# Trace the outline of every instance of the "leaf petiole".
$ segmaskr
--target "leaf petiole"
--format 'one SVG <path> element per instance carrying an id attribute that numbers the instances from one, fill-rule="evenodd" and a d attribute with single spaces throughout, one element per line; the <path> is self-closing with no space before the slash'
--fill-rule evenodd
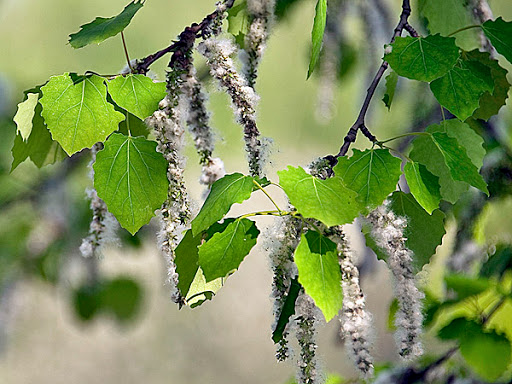
<path id="1" fill-rule="evenodd" d="M 257 181 L 253 179 L 253 182 L 257 187 L 260 190 L 267 196 L 272 203 L 277 209 L 280 214 L 282 211 L 274 200 L 268 193 Z"/>

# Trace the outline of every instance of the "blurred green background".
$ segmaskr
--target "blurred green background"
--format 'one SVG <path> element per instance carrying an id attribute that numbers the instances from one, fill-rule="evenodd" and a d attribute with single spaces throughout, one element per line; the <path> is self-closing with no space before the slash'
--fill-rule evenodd
<path id="1" fill-rule="evenodd" d="M 90 70 L 104 74 L 116 73 L 125 65 L 120 36 L 112 38 L 100 45 L 75 50 L 66 44 L 68 35 L 97 16 L 108 17 L 119 13 L 128 1 L 0 0 L 0 234 L 0 272 L 2 288 L 0 326 L 5 328 L 0 336 L 0 383 L 202 383 L 283 383 L 295 374 L 293 365 L 275 363 L 270 327 L 272 321 L 270 295 L 271 275 L 265 254 L 259 245 L 213 300 L 194 310 L 185 308 L 180 311 L 170 302 L 165 284 L 165 267 L 154 243 L 154 226 L 147 227 L 136 240 L 123 235 L 124 241 L 138 246 L 108 249 L 97 265 L 88 265 L 79 257 L 78 246 L 88 227 L 88 203 L 83 190 L 88 184 L 84 159 L 75 166 L 48 166 L 40 170 L 27 161 L 9 175 L 15 127 L 11 121 L 24 90 L 43 83 L 51 76 L 71 71 L 81 73 Z M 365 58 L 369 43 L 380 49 L 391 31 L 372 42 L 355 16 L 347 18 L 346 32 L 356 60 L 335 87 L 333 119 L 319 119 L 316 113 L 320 81 L 317 75 L 306 82 L 310 37 L 315 1 L 303 0 L 288 10 L 285 18 L 276 25 L 260 68 L 257 90 L 261 97 L 258 113 L 261 133 L 273 139 L 268 172 L 270 178 L 276 180 L 275 172 L 289 164 L 305 166 L 315 157 L 336 153 L 346 132 L 356 117 L 368 83 L 368 73 L 373 73 L 379 64 L 380 52 L 373 61 Z M 214 0 L 148 0 L 125 33 L 131 58 L 141 58 L 166 46 L 185 27 L 213 10 Z M 80 320 L 73 308 L 73 293 L 90 273 L 95 267 L 106 280 L 130 275 L 140 286 L 141 307 L 134 322 L 117 322 L 112 315 L 100 316 L 89 322 Z M 379 88 L 372 104 L 368 125 L 380 140 L 409 129 L 409 124 L 424 113 L 415 101 L 424 98 L 425 111 L 434 104 L 423 88 L 401 81 L 396 99 L 389 113 L 381 101 L 383 90 Z M 228 98 L 209 80 L 207 86 L 217 139 L 216 155 L 224 160 L 227 172 L 246 171 L 241 129 L 234 122 Z M 380 262 L 362 280 L 369 308 L 375 315 L 377 361 L 394 360 L 394 343 L 387 329 L 387 310 L 391 297 L 388 272 Z M 338 335 L 339 324 L 334 321 L 320 330 L 319 351 L 325 370 L 351 377 L 354 373 Z M 190 141 L 187 150 L 187 181 L 195 204 L 199 207 L 203 188 L 197 182 L 200 168 Z M 496 15 L 512 21 L 512 7 L 509 0 L 495 0 L 490 3 Z M 500 112 L 502 134 L 510 136 L 511 103 Z M 265 208 L 263 200 L 256 198 L 234 211 Z M 393 25 L 399 12 L 400 1 L 389 1 Z M 162 80 L 166 62 L 164 58 L 153 67 L 157 75 Z M 268 218 L 258 222 L 262 228 L 272 223 Z M 360 138 L 356 144 L 359 149 L 369 143 Z M 64 182 L 57 182 L 62 174 L 71 176 Z M 362 247 L 361 239 L 354 235 L 355 241 Z"/>

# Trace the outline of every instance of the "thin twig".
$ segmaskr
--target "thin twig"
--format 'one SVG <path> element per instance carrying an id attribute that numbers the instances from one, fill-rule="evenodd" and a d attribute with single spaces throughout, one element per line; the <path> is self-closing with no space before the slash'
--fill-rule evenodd
<path id="1" fill-rule="evenodd" d="M 130 72 L 133 72 L 133 68 L 131 64 L 131 61 L 129 55 L 125 38 L 123 31 L 121 31 L 121 35 L 123 47 L 128 66 L 130 70 Z"/>
<path id="2" fill-rule="evenodd" d="M 372 81 L 369 87 L 364 101 L 357 119 L 348 132 L 344 139 L 343 144 L 339 152 L 336 156 L 329 155 L 325 158 L 334 166 L 337 162 L 337 158 L 346 154 L 351 144 L 355 141 L 359 130 L 372 142 L 376 142 L 376 138 L 371 133 L 365 125 L 365 118 L 371 101 L 374 95 L 376 89 L 388 66 L 387 62 L 383 61 Z M 418 35 L 414 28 L 408 23 L 408 19 L 411 13 L 410 0 L 403 0 L 402 6 L 402 10 L 399 21 L 391 39 L 390 44 L 394 42 L 396 38 L 401 35 L 404 29 L 414 37 L 417 37 Z"/>

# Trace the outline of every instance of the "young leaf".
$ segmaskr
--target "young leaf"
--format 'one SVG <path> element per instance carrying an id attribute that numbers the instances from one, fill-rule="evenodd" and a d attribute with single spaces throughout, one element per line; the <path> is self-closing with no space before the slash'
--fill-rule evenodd
<path id="1" fill-rule="evenodd" d="M 439 182 L 439 178 L 428 171 L 424 165 L 411 161 L 406 164 L 404 168 L 405 176 L 411 193 L 422 207 L 430 214 L 439 207 L 439 205 L 441 198 Z"/>
<path id="2" fill-rule="evenodd" d="M 135 138 L 116 133 L 110 136 L 106 142 L 103 150 L 98 152 L 96 161 L 94 165 L 95 175 L 94 185 L 100 198 L 104 200 L 110 212 L 115 215 L 122 227 L 134 234 L 154 216 L 154 211 L 160 207 L 167 197 L 168 188 L 167 169 L 167 162 L 160 153 L 156 152 L 156 142 L 150 141 L 143 138 Z"/>
<path id="3" fill-rule="evenodd" d="M 482 293 L 491 287 L 491 283 L 489 279 L 477 277 L 470 277 L 465 275 L 459 274 L 450 274 L 445 277 L 446 288 L 454 291 L 457 295 L 457 300 L 462 300 L 470 296 L 478 295 Z"/>
<path id="4" fill-rule="evenodd" d="M 107 93 L 103 78 L 95 75 L 86 78 L 81 82 L 75 85 L 67 73 L 60 76 L 52 77 L 48 83 L 41 88 L 43 95 L 40 101 L 43 107 L 42 115 L 54 140 L 58 141 L 69 156 L 85 148 L 90 148 L 96 143 L 105 140 L 108 135 L 117 130 L 119 122 L 125 119 L 124 115 L 114 110 L 114 106 L 106 101 Z"/>
<path id="5" fill-rule="evenodd" d="M 83 47 L 93 43 L 99 44 L 108 38 L 116 35 L 121 32 L 127 27 L 138 10 L 140 10 L 144 4 L 145 0 L 134 0 L 124 8 L 124 10 L 118 15 L 113 17 L 107 18 L 98 17 L 93 21 L 80 27 L 82 28 L 76 33 L 70 35 L 69 44 L 75 49 Z"/>
<path id="6" fill-rule="evenodd" d="M 108 91 L 115 103 L 119 106 L 141 119 L 145 119 L 158 109 L 158 104 L 166 96 L 166 86 L 164 82 L 155 82 L 147 76 L 137 74 L 135 75 L 130 74 L 125 76 L 119 76 L 108 82 Z"/>
<path id="7" fill-rule="evenodd" d="M 21 163 L 29 157 L 36 166 L 40 168 L 45 165 L 52 164 L 68 157 L 58 142 L 53 141 L 50 133 L 47 128 L 41 115 L 42 108 L 40 102 L 36 106 L 30 129 L 30 135 L 26 141 L 18 134 L 15 138 L 12 150 L 13 161 L 11 169 L 11 172 Z"/>
<path id="8" fill-rule="evenodd" d="M 294 259 L 298 269 L 299 282 L 303 286 L 305 291 L 314 301 L 316 305 L 323 313 L 326 321 L 329 322 L 338 313 L 342 306 L 343 293 L 341 287 L 341 273 L 336 249 L 336 244 L 316 231 L 310 231 L 302 235 L 298 246 L 295 252 Z"/>
<path id="9" fill-rule="evenodd" d="M 455 64 L 459 56 L 459 49 L 455 44 L 455 39 L 450 37 L 443 37 L 437 34 L 424 37 L 397 37 L 394 43 L 389 46 L 393 49 L 390 53 L 386 54 L 384 58 L 398 75 L 408 78 L 421 81 L 429 82 L 446 74 Z"/>
<path id="10" fill-rule="evenodd" d="M 512 22 L 504 21 L 500 16 L 495 20 L 489 20 L 484 23 L 481 27 L 484 32 L 486 36 L 490 41 L 496 50 L 502 55 L 512 64 Z"/>
<path id="11" fill-rule="evenodd" d="M 341 157 L 334 169 L 335 175 L 343 180 L 343 183 L 358 194 L 357 199 L 363 207 L 373 208 L 380 205 L 389 194 L 395 190 L 401 173 L 401 160 L 391 155 L 389 150 L 383 149 L 360 151 L 354 148 L 353 155 L 349 158 L 345 157 Z"/>
<path id="12" fill-rule="evenodd" d="M 386 90 L 384 96 L 382 100 L 388 109 L 389 111 L 394 97 L 396 87 L 398 80 L 398 76 L 396 72 L 392 71 L 386 77 Z"/>
<path id="13" fill-rule="evenodd" d="M 297 168 L 289 166 L 287 170 L 279 171 L 278 173 L 281 186 L 287 195 L 292 205 L 296 207 L 299 213 L 305 217 L 318 219 L 328 226 L 340 225 L 352 222 L 355 217 L 360 213 L 361 208 L 356 199 L 357 194 L 353 191 L 347 188 L 340 177 L 335 177 L 323 180 L 314 177 L 306 173 L 301 167 Z"/>
<path id="14" fill-rule="evenodd" d="M 241 203 L 249 198 L 253 190 L 254 183 L 252 177 L 243 175 L 239 173 L 234 173 L 223 177 L 214 183 L 208 196 L 199 213 L 191 223 L 192 231 L 195 236 L 202 232 L 216 222 L 223 218 L 234 203 Z"/>
<path id="15" fill-rule="evenodd" d="M 489 68 L 475 61 L 464 61 L 460 60 L 446 75 L 431 82 L 430 88 L 439 103 L 461 120 L 465 120 L 472 115 L 475 110 L 479 107 L 480 96 L 484 93 L 493 91 L 493 82 Z"/>
<path id="16" fill-rule="evenodd" d="M 223 231 L 215 233 L 212 237 L 199 247 L 199 261 L 198 263 L 204 274 L 207 283 L 217 278 L 224 277 L 233 271 L 236 270 L 255 244 L 260 233 L 253 221 L 239 218 L 229 223 Z"/>
<path id="17" fill-rule="evenodd" d="M 422 267 L 429 262 L 432 255 L 436 252 L 436 248 L 441 244 L 443 236 L 446 232 L 444 226 L 444 221 L 445 215 L 440 210 L 436 210 L 430 215 L 418 204 L 412 195 L 397 191 L 390 197 L 392 210 L 396 215 L 405 217 L 408 219 L 404 235 L 407 238 L 406 243 L 407 247 L 414 253 L 413 260 L 414 273 L 421 271 Z"/>
<path id="18" fill-rule="evenodd" d="M 207 300 L 212 300 L 213 298 L 222 287 L 224 278 L 219 278 L 209 282 L 206 282 L 204 275 L 201 269 L 199 268 L 194 279 L 191 284 L 187 295 L 185 298 L 186 304 L 192 308 L 196 308 L 202 304 Z"/>
<path id="19" fill-rule="evenodd" d="M 421 0 L 419 3 L 419 11 L 428 21 L 428 28 L 430 33 L 434 34 L 438 33 L 446 37 L 453 32 L 474 23 L 472 15 L 468 10 L 464 2 L 459 0 Z M 473 49 L 479 46 L 479 41 L 477 32 L 474 28 L 457 33 L 455 36 L 457 46 L 467 50 Z"/>
<path id="20" fill-rule="evenodd" d="M 244 49 L 245 37 L 249 31 L 249 27 L 250 25 L 248 17 L 247 8 L 247 2 L 244 0 L 227 11 L 228 31 L 234 37 L 236 42 L 241 49 Z"/>
<path id="21" fill-rule="evenodd" d="M 505 105 L 510 87 L 510 85 L 507 79 L 507 70 L 500 66 L 497 60 L 493 60 L 488 52 L 481 52 L 477 50 L 465 53 L 467 59 L 471 61 L 476 61 L 490 68 L 493 85 L 493 92 L 485 92 L 480 98 L 479 108 L 473 113 L 473 118 L 487 120 L 498 113 L 501 107 Z"/>
<path id="22" fill-rule="evenodd" d="M 32 122 L 34 117 L 36 105 L 38 104 L 39 97 L 39 93 L 28 93 L 26 99 L 22 102 L 18 104 L 18 109 L 16 114 L 13 119 L 17 126 L 17 133 L 20 134 L 23 140 L 27 140 L 32 130 Z"/>
<path id="23" fill-rule="evenodd" d="M 317 0 L 315 11 L 315 15 L 313 27 L 312 32 L 312 49 L 307 78 L 309 78 L 315 69 L 319 59 L 322 46 L 324 32 L 326 23 L 327 11 L 327 0 Z"/>

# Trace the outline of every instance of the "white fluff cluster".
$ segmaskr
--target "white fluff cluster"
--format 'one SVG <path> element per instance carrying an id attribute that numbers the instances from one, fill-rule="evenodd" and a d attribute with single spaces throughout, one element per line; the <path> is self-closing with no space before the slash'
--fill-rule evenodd
<path id="1" fill-rule="evenodd" d="M 105 202 L 98 196 L 97 192 L 94 188 L 86 189 L 87 198 L 90 199 L 90 207 L 93 214 L 89 229 L 89 235 L 83 239 L 79 249 L 83 257 L 89 258 L 98 255 L 104 245 L 111 244 L 119 245 L 119 241 L 116 234 L 118 227 L 118 223 L 114 216 L 108 212 Z M 96 160 L 96 154 L 101 148 L 102 144 L 95 144 L 91 149 L 91 160 L 89 164 L 89 177 L 94 181 L 94 174 L 93 165 Z"/>
<path id="2" fill-rule="evenodd" d="M 271 267 L 273 273 L 272 292 L 271 297 L 273 301 L 273 311 L 274 321 L 271 328 L 275 330 L 289 291 L 292 278 L 297 277 L 297 268 L 293 261 L 293 254 L 300 240 L 300 230 L 301 225 L 300 221 L 289 216 L 285 216 L 276 219 L 276 224 L 268 230 L 264 247 L 269 252 Z M 276 355 L 277 361 L 285 361 L 289 356 L 289 350 L 287 340 L 287 336 L 290 331 L 286 329 L 283 335 L 283 338 L 277 347 Z"/>
<path id="3" fill-rule="evenodd" d="M 468 240 L 463 243 L 460 248 L 453 253 L 448 260 L 447 266 L 451 271 L 460 273 L 469 272 L 473 266 L 474 267 L 476 261 L 483 259 L 485 255 L 485 251 L 483 247 L 479 245 L 475 242 L 471 240 Z"/>
<path id="4" fill-rule="evenodd" d="M 223 161 L 219 158 L 211 158 L 207 164 L 203 166 L 202 170 L 202 174 L 200 180 L 201 183 L 210 186 L 216 181 L 221 178 L 226 174 Z"/>
<path id="5" fill-rule="evenodd" d="M 243 72 L 250 86 L 254 88 L 255 83 L 257 76 L 257 71 L 259 63 L 263 55 L 268 37 L 270 28 L 273 21 L 273 17 L 275 5 L 275 0 L 247 0 L 247 7 L 251 20 L 250 26 L 244 42 L 244 53 L 240 56 L 244 64 Z"/>
<path id="6" fill-rule="evenodd" d="M 180 152 L 183 146 L 184 129 L 182 123 L 180 107 L 180 101 L 181 87 L 183 74 L 178 71 L 171 70 L 168 74 L 167 95 L 160 103 L 160 109 L 147 119 L 148 126 L 153 128 L 157 143 L 157 149 L 168 162 L 167 175 L 169 182 L 168 196 L 161 208 L 161 229 L 158 235 L 158 243 L 161 251 L 166 259 L 168 268 L 168 282 L 171 288 L 171 299 L 177 303 L 182 303 L 182 298 L 177 287 L 178 277 L 174 261 L 175 251 L 182 228 L 187 224 L 190 217 L 190 211 L 187 192 L 185 187 L 183 175 L 184 169 L 184 159 Z"/>
<path id="7" fill-rule="evenodd" d="M 248 86 L 247 82 L 238 72 L 231 57 L 230 57 L 236 50 L 235 45 L 229 40 L 222 40 L 214 38 L 209 38 L 199 44 L 198 50 L 207 60 L 212 76 L 216 78 L 225 89 L 231 98 L 237 122 L 242 125 L 244 132 L 244 138 L 248 155 L 250 172 L 252 176 L 262 176 L 261 157 L 261 143 L 259 138 L 260 134 L 256 124 L 256 115 L 255 110 L 258 98 L 252 87 Z"/>
<path id="8" fill-rule="evenodd" d="M 187 113 L 186 119 L 188 127 L 193 137 L 194 143 L 197 151 L 200 156 L 200 164 L 206 164 L 210 161 L 214 146 L 213 137 L 210 126 L 210 115 L 206 108 L 206 96 L 202 91 L 201 85 L 196 75 L 195 67 L 191 65 L 185 80 L 182 86 Z"/>
<path id="9" fill-rule="evenodd" d="M 318 310 L 313 301 L 307 294 L 301 294 L 297 299 L 295 308 L 297 317 L 295 327 L 295 333 L 299 346 L 300 351 L 297 355 L 297 384 L 319 384 L 324 382 L 324 378 L 321 372 L 320 364 L 317 358 L 316 351 L 318 347 L 316 341 L 318 317 Z"/>
<path id="10" fill-rule="evenodd" d="M 365 297 L 361 288 L 359 280 L 359 272 L 355 264 L 355 255 L 349 245 L 342 233 L 338 246 L 340 254 L 340 262 L 342 277 L 343 301 L 342 313 L 340 318 L 342 335 L 344 336 L 349 354 L 354 360 L 357 368 L 364 379 L 368 379 L 372 377 L 374 372 L 373 358 L 370 352 L 374 337 L 372 323 L 372 317 L 365 307 Z"/>
<path id="11" fill-rule="evenodd" d="M 412 268 L 412 260 L 413 254 L 407 247 L 405 243 L 404 231 L 407 225 L 406 218 L 396 216 L 389 208 L 389 204 L 385 203 L 370 213 L 368 219 L 372 226 L 371 234 L 379 247 L 388 254 L 388 264 L 394 277 L 395 283 L 394 289 L 399 306 L 395 320 L 396 330 L 395 337 L 400 355 L 405 359 L 409 360 L 421 355 L 423 351 L 421 340 L 423 319 L 422 308 L 422 301 L 424 294 L 416 288 L 415 275 Z"/>

